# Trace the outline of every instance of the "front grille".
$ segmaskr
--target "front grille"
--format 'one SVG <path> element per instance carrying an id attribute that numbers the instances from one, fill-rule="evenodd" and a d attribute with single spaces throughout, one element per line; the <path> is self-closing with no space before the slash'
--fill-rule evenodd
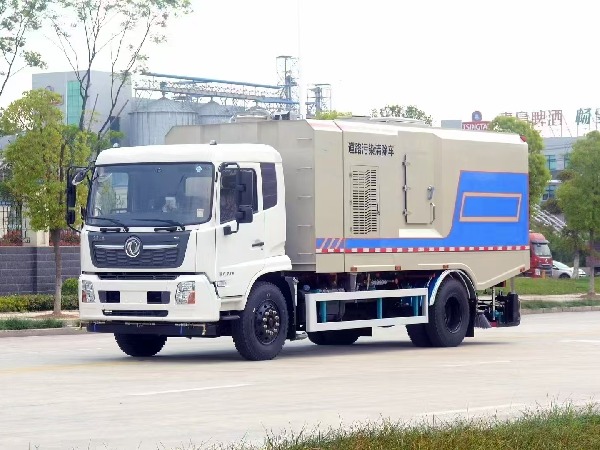
<path id="1" fill-rule="evenodd" d="M 103 311 L 104 316 L 112 316 L 110 317 L 118 316 L 124 316 L 131 317 L 135 316 L 142 317 L 168 317 L 168 311 L 164 310 L 108 310 L 110 311 L 104 310 Z"/>
<path id="2" fill-rule="evenodd" d="M 94 258 L 97 267 L 178 267 L 178 248 L 158 249 L 143 249 L 139 256 L 135 258 L 128 257 L 123 249 L 113 249 L 99 248 L 94 245 Z"/>
<path id="3" fill-rule="evenodd" d="M 168 280 L 175 280 L 181 273 L 169 273 L 135 272 L 109 272 L 107 273 L 97 273 L 98 278 L 101 280 Z"/>

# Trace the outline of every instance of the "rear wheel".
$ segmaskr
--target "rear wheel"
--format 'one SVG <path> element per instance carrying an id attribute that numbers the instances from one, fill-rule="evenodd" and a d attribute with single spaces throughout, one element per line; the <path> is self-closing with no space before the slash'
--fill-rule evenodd
<path id="1" fill-rule="evenodd" d="M 258 282 L 252 289 L 240 318 L 232 323 L 232 335 L 236 348 L 243 358 L 254 361 L 274 359 L 282 349 L 286 339 L 288 328 L 288 313 L 285 298 L 279 289 L 273 284 L 266 282 Z"/>
<path id="2" fill-rule="evenodd" d="M 133 357 L 149 357 L 155 355 L 161 351 L 167 340 L 166 336 L 133 334 L 115 334 L 115 339 L 120 349 L 126 354 Z"/>
<path id="3" fill-rule="evenodd" d="M 361 334 L 359 330 L 349 329 L 347 330 L 335 330 L 316 332 L 309 332 L 308 337 L 310 341 L 317 345 L 351 345 L 357 341 Z"/>
<path id="4" fill-rule="evenodd" d="M 567 278 L 571 278 L 570 277 L 568 274 L 564 273 L 563 273 L 558 277 L 563 279 Z"/>
<path id="5" fill-rule="evenodd" d="M 427 334 L 433 346 L 438 347 L 451 347 L 458 346 L 465 338 L 469 324 L 470 313 L 467 293 L 464 285 L 460 282 L 452 278 L 448 278 L 442 284 L 439 290 L 434 303 L 429 309 L 429 322 L 426 326 Z"/>

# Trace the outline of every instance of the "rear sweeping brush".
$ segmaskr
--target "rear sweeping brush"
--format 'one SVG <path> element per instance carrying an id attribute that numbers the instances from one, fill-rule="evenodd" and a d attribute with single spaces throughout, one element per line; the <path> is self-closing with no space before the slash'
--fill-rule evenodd
<path id="1" fill-rule="evenodd" d="M 478 311 L 476 315 L 474 323 L 474 327 L 486 329 L 487 328 L 492 328 L 491 324 L 490 323 L 485 315 L 483 311 Z"/>

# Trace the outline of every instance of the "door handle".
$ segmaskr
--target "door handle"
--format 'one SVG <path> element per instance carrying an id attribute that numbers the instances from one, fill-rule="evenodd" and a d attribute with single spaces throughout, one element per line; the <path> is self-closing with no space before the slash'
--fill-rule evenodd
<path id="1" fill-rule="evenodd" d="M 260 247 L 264 246 L 264 242 L 260 241 L 258 242 L 256 242 L 252 244 L 252 246 L 253 248 Z"/>

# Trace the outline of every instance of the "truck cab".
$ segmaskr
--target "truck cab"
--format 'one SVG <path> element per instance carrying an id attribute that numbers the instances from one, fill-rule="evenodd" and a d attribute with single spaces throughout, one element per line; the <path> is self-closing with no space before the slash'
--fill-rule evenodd
<path id="1" fill-rule="evenodd" d="M 527 276 L 534 278 L 546 277 L 550 278 L 552 274 L 552 266 L 553 262 L 552 255 L 549 245 L 549 241 L 545 238 L 543 234 L 536 232 L 529 232 L 530 246 L 530 268 L 526 273 Z"/>
<path id="2" fill-rule="evenodd" d="M 252 282 L 263 273 L 292 268 L 285 254 L 285 208 L 281 160 L 274 150 L 262 145 L 235 146 L 221 145 L 175 145 L 167 155 L 162 148 L 145 147 L 102 152 L 89 174 L 89 192 L 81 238 L 82 262 L 80 315 L 82 320 L 123 320 L 203 323 L 219 321 L 223 311 L 243 309 L 243 301 Z"/>

